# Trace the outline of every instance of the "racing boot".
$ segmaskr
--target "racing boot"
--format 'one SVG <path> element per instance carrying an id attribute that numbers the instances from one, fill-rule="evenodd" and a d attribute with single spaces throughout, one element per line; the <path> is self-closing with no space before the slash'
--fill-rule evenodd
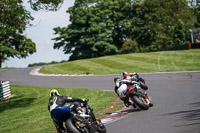
<path id="1" fill-rule="evenodd" d="M 146 92 L 145 93 L 147 103 L 149 106 L 150 107 L 154 106 L 153 105 L 153 104 Z"/>

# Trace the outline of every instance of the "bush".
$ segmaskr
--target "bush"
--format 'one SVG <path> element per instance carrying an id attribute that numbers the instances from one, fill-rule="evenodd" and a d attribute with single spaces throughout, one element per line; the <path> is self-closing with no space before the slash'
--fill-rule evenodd
<path id="1" fill-rule="evenodd" d="M 139 52 L 138 43 L 137 44 L 136 40 L 127 39 L 123 44 L 121 49 L 119 51 L 120 54 L 131 53 L 135 52 Z"/>
<path id="2" fill-rule="evenodd" d="M 67 62 L 64 60 L 63 60 L 59 62 L 55 61 L 49 62 L 48 63 L 44 62 L 37 63 L 29 64 L 28 67 L 41 66 L 54 64 Z"/>

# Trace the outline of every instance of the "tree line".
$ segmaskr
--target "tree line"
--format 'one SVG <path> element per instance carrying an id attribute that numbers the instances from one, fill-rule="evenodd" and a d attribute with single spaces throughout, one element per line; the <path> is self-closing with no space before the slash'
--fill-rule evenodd
<path id="1" fill-rule="evenodd" d="M 66 27 L 57 27 L 53 29 L 56 36 L 53 40 L 55 40 L 54 49 L 63 49 L 64 54 L 71 54 L 69 60 L 73 60 L 80 59 L 97 57 L 116 54 L 120 54 L 134 52 L 141 52 L 163 50 L 188 43 L 190 40 L 189 29 L 196 27 L 200 27 L 200 0 L 123 0 L 75 0 L 74 5 L 66 10 L 70 15 L 70 24 Z M 31 15 L 30 11 L 26 10 L 23 4 L 24 0 L 1 0 L 0 3 L 0 69 L 2 62 L 11 57 L 24 58 L 36 52 L 36 44 L 31 39 L 26 37 L 25 33 L 25 29 L 32 26 L 31 21 L 34 19 Z M 62 5 L 64 0 L 25 0 L 30 4 L 32 9 L 36 11 L 42 10 L 51 11 L 57 11 Z"/>
<path id="2" fill-rule="evenodd" d="M 200 10 L 199 1 L 189 0 L 75 0 L 74 6 L 70 7 L 67 11 L 70 15 L 70 24 L 66 27 L 58 27 L 54 28 L 55 34 L 58 36 L 52 39 L 55 40 L 54 47 L 56 49 L 63 49 L 64 54 L 71 54 L 69 60 L 73 60 L 97 57 L 108 55 L 136 52 L 140 52 L 164 50 L 177 46 L 184 45 L 190 41 L 190 34 L 189 29 L 200 26 Z"/>
<path id="3" fill-rule="evenodd" d="M 33 63 L 28 65 L 28 67 L 41 66 L 49 65 L 61 63 L 68 62 L 65 60 L 63 60 L 59 62 L 57 61 L 45 62 Z"/>

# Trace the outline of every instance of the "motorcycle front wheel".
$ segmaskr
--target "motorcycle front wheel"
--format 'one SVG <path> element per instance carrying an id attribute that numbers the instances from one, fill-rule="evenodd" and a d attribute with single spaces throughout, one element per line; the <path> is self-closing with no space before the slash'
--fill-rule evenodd
<path id="1" fill-rule="evenodd" d="M 149 107 L 146 102 L 141 96 L 140 98 L 137 96 L 132 96 L 131 98 L 134 103 L 140 108 L 144 110 L 148 110 L 149 108 Z"/>
<path id="2" fill-rule="evenodd" d="M 98 121 L 98 132 L 101 133 L 106 133 L 107 131 L 107 130 L 104 124 L 99 120 Z"/>
<path id="3" fill-rule="evenodd" d="M 72 119 L 70 118 L 71 119 L 67 119 L 65 123 L 65 125 L 67 129 L 68 132 L 71 133 L 89 133 L 87 129 L 82 130 L 84 131 L 79 131 L 72 122 Z"/>

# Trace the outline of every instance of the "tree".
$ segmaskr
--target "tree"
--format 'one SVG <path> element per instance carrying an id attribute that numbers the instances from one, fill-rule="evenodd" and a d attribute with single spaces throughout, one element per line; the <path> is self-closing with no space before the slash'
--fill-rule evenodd
<path id="1" fill-rule="evenodd" d="M 189 31 L 189 27 L 190 29 L 194 24 L 196 20 L 193 13 L 191 9 L 188 5 L 187 1 L 183 0 L 161 0 L 163 1 L 157 0 L 144 0 L 144 1 L 140 3 L 134 8 L 135 10 L 135 17 L 133 17 L 132 21 L 132 25 L 135 25 L 132 29 L 132 38 L 136 40 L 139 46 L 140 51 L 149 51 L 164 50 L 172 47 L 176 45 L 177 44 L 174 44 L 172 40 L 174 36 L 173 37 L 172 29 L 180 22 L 177 20 L 181 20 L 184 23 L 185 33 Z M 188 38 L 186 35 L 184 40 Z"/>
<path id="2" fill-rule="evenodd" d="M 185 26 L 182 20 L 179 19 L 177 24 L 176 24 L 172 30 L 173 37 L 172 41 L 173 41 L 174 46 L 179 46 L 187 43 L 186 36 Z"/>
<path id="3" fill-rule="evenodd" d="M 137 52 L 139 51 L 137 42 L 134 40 L 129 39 L 125 40 L 125 41 L 122 46 L 122 47 L 119 51 L 119 53 L 124 54 L 130 53 Z"/>
<path id="4" fill-rule="evenodd" d="M 64 0 L 28 0 L 28 1 L 30 4 L 32 9 L 37 11 L 43 9 L 43 10 L 52 11 L 57 11 L 62 4 Z"/>
<path id="5" fill-rule="evenodd" d="M 69 8 L 67 12 L 70 13 L 70 19 L 71 23 L 67 28 L 63 27 L 63 28 L 60 27 L 54 28 L 55 34 L 59 34 L 59 36 L 53 39 L 57 42 L 54 44 L 54 48 L 60 49 L 59 48 L 63 47 L 63 49 L 64 53 L 69 54 L 73 53 L 72 54 L 69 60 L 81 59 L 85 58 L 98 57 L 100 56 L 113 54 L 117 53 L 117 49 L 113 42 L 111 35 L 112 32 L 108 25 L 104 22 L 105 16 L 101 10 L 96 5 L 98 2 L 94 0 L 94 1 L 85 0 L 85 1 L 80 0 L 76 0 L 74 6 L 70 8 Z"/>
<path id="6" fill-rule="evenodd" d="M 52 40 L 56 41 L 54 44 L 54 48 L 57 49 L 63 48 L 64 53 L 68 54 L 72 54 L 69 60 L 71 60 L 87 58 L 103 56 L 112 54 L 116 54 L 121 47 L 124 40 L 127 36 L 125 33 L 130 24 L 125 18 L 129 16 L 129 12 L 131 7 L 130 0 L 99 0 L 101 1 L 95 0 L 76 0 L 74 6 L 68 9 L 67 13 L 70 13 L 70 18 L 71 24 L 67 28 L 63 27 L 63 28 L 60 27 L 54 28 L 55 34 L 60 35 Z"/>
<path id="7" fill-rule="evenodd" d="M 63 48 L 64 54 L 71 54 L 70 59 L 71 60 L 96 57 L 108 55 L 133 51 L 135 52 L 152 51 L 163 50 L 168 49 L 177 45 L 183 45 L 188 38 L 188 32 L 191 27 L 193 27 L 197 19 L 193 11 L 186 0 L 124 0 L 75 0 L 75 4 L 67 11 L 70 15 L 71 24 L 66 27 L 61 28 L 61 27 L 54 28 L 55 34 L 59 35 L 55 39 L 54 48 L 57 49 Z M 178 39 L 183 41 L 177 42 Z M 181 28 L 177 27 L 181 26 Z M 183 23 L 184 25 L 180 24 Z"/>
<path id="8" fill-rule="evenodd" d="M 28 11 L 26 11 L 22 5 L 22 1 L 20 0 L 1 0 L 0 3 L 0 68 L 3 61 L 4 61 L 9 57 L 13 57 L 24 58 L 30 54 L 36 52 L 35 46 L 35 42 L 34 44 L 31 39 L 27 38 L 23 33 L 25 29 L 27 24 L 33 19 Z"/>
<path id="9" fill-rule="evenodd" d="M 21 4 L 23 4 L 23 0 L 1 0 L 0 3 L 0 69 L 1 67 L 2 62 L 4 62 L 7 58 L 11 57 L 24 58 L 28 56 L 29 54 L 33 54 L 36 50 L 35 43 L 29 38 L 28 38 L 24 35 L 24 31 L 25 31 L 27 25 L 31 26 L 30 22 L 34 19 L 33 18 L 30 13 L 29 11 L 25 10 L 25 7 Z M 32 8 L 37 11 L 42 9 L 47 10 L 56 11 L 63 2 L 63 0 L 28 0 L 29 4 L 30 3 Z"/>
<path id="10" fill-rule="evenodd" d="M 197 22 L 195 23 L 195 27 L 200 27 L 200 0 L 189 0 L 190 5 L 192 8 L 197 18 Z"/>

